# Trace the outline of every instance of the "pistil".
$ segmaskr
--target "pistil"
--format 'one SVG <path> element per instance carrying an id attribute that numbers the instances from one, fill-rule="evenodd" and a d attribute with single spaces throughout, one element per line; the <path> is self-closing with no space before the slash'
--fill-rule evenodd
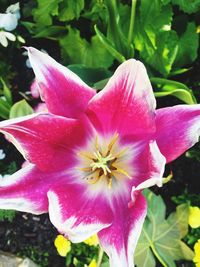
<path id="1" fill-rule="evenodd" d="M 93 145 L 94 149 L 92 152 L 91 149 L 86 151 L 82 151 L 77 154 L 81 156 L 84 167 L 77 168 L 85 173 L 84 178 L 90 184 L 94 184 L 98 182 L 102 178 L 106 179 L 107 181 L 108 188 L 111 188 L 114 180 L 118 180 L 122 177 L 126 177 L 131 178 L 127 170 L 125 170 L 127 165 L 126 160 L 124 160 L 128 150 L 128 148 L 121 148 L 118 141 L 120 135 L 115 134 L 108 144 L 107 143 L 107 147 L 104 142 L 100 145 L 98 136 L 96 136 Z"/>

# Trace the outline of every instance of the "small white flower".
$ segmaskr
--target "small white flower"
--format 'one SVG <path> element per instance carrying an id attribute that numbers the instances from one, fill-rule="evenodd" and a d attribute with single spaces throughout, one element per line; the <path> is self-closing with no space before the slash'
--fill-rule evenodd
<path id="1" fill-rule="evenodd" d="M 0 151 L 0 160 L 4 159 L 6 155 L 5 154 L 3 150 L 1 148 Z"/>
<path id="2" fill-rule="evenodd" d="M 7 47 L 8 45 L 8 40 L 13 41 L 17 40 L 16 39 L 16 36 L 13 34 L 9 32 L 1 31 L 0 32 L 0 42 L 2 46 Z"/>
<path id="3" fill-rule="evenodd" d="M 11 13 L 16 15 L 17 19 L 20 19 L 20 9 L 19 2 L 15 3 L 17 4 L 10 5 L 6 10 L 6 13 Z"/>
<path id="4" fill-rule="evenodd" d="M 17 4 L 12 5 L 7 8 L 6 13 L 0 13 L 0 28 L 2 28 L 6 30 L 7 31 L 11 31 L 15 29 L 17 27 L 19 18 L 20 18 L 20 14 L 19 9 L 20 11 L 19 4 L 20 3 L 15 3 Z"/>

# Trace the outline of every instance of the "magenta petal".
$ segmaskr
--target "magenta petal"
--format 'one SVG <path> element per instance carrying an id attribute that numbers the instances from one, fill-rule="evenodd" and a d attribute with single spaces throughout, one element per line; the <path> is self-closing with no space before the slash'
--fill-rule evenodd
<path id="1" fill-rule="evenodd" d="M 52 182 L 58 179 L 58 178 L 55 174 L 52 176 L 39 171 L 34 165 L 30 164 L 23 168 L 9 177 L 1 178 L 0 183 L 0 209 L 12 209 L 20 211 L 28 212 L 36 214 L 40 214 L 48 211 L 48 205 L 47 192 Z"/>
<path id="2" fill-rule="evenodd" d="M 95 91 L 84 83 L 79 77 L 68 69 L 57 62 L 52 58 L 46 54 L 41 52 L 34 48 L 30 47 L 28 50 L 30 61 L 36 76 L 36 80 L 38 84 L 41 96 L 41 97 L 46 103 L 48 109 L 51 113 L 68 117 L 75 118 L 79 117 L 85 110 L 87 106 L 88 102 L 94 95 Z"/>
<path id="3" fill-rule="evenodd" d="M 96 196 L 90 195 L 91 192 L 88 192 L 86 187 L 84 185 L 72 184 L 64 184 L 60 183 L 56 185 L 50 190 L 48 194 L 49 200 L 49 212 L 50 220 L 59 231 L 64 234 L 73 242 L 81 242 L 99 231 L 109 226 L 112 222 L 113 216 L 112 211 L 109 206 L 103 194 Z"/>
<path id="4" fill-rule="evenodd" d="M 105 251 L 108 255 L 110 260 L 110 267 L 134 267 L 133 258 L 133 254 L 136 247 L 137 242 L 141 232 L 145 216 L 146 216 L 146 202 L 143 196 L 139 193 L 135 199 L 134 203 L 128 207 L 127 202 L 122 199 L 114 199 L 113 206 L 115 207 L 114 216 L 114 220 L 111 226 L 107 228 L 100 231 L 98 235 L 102 246 Z"/>
<path id="5" fill-rule="evenodd" d="M 126 135 L 134 135 L 139 139 L 146 138 L 155 131 L 154 115 L 155 101 L 151 85 L 144 66 L 141 62 L 131 59 L 120 65 L 103 90 L 91 99 L 88 106 L 87 113 L 94 125 L 100 132 L 107 133 L 117 132 Z"/>
<path id="6" fill-rule="evenodd" d="M 69 119 L 51 114 L 35 114 L 37 115 L 26 116 L 21 118 L 0 122 L 0 131 L 5 134 L 8 139 L 13 143 L 22 154 L 26 160 L 37 165 L 39 169 L 44 171 L 48 170 L 68 168 L 74 164 L 74 156 L 72 152 L 73 148 L 84 143 L 86 138 L 86 132 L 82 122 L 73 119 Z"/>
<path id="7" fill-rule="evenodd" d="M 179 105 L 175 106 L 156 110 L 156 115 L 157 137 L 156 137 L 159 148 L 161 152 L 166 158 L 168 163 L 169 162 L 175 159 L 191 147 L 198 141 L 200 133 L 200 105 Z"/>

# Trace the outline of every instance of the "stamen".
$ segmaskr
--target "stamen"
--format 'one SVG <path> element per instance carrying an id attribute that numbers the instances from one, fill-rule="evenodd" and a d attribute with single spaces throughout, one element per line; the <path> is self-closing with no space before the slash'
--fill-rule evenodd
<path id="1" fill-rule="evenodd" d="M 96 136 L 95 141 L 95 147 L 98 152 L 99 148 L 98 136 Z"/>
<path id="2" fill-rule="evenodd" d="M 83 157 L 85 157 L 91 160 L 93 160 L 95 159 L 91 156 L 93 155 L 91 155 L 86 152 L 80 152 L 77 154 Z"/>
<path id="3" fill-rule="evenodd" d="M 87 172 L 91 171 L 91 168 L 87 167 L 83 168 L 77 168 L 77 169 L 82 171 Z"/>
<path id="4" fill-rule="evenodd" d="M 117 141 L 119 136 L 118 132 L 117 134 L 116 132 L 114 136 L 111 140 L 111 141 L 108 146 L 108 150 L 107 154 L 110 153 L 110 152 Z"/>
<path id="5" fill-rule="evenodd" d="M 111 189 L 114 182 L 114 180 L 120 181 L 123 177 L 127 177 L 131 180 L 131 177 L 127 171 L 128 165 L 126 162 L 127 158 L 123 157 L 127 152 L 128 148 L 124 148 L 120 149 L 120 146 L 118 142 L 119 134 L 115 133 L 109 143 L 109 145 L 105 139 L 105 143 L 99 142 L 98 135 L 93 140 L 93 144 L 88 151 L 82 151 L 78 153 L 83 159 L 83 167 L 79 168 L 78 169 L 86 174 L 84 178 L 89 184 L 93 184 L 97 183 L 101 179 L 106 179 L 107 184 L 109 189 Z M 107 144 L 107 148 L 106 150 L 105 144 Z M 115 149 L 113 149 L 114 147 L 115 145 Z"/>
<path id="6" fill-rule="evenodd" d="M 128 150 L 128 148 L 125 148 L 119 152 L 116 156 L 116 158 L 119 158 L 124 156 Z"/>
<path id="7" fill-rule="evenodd" d="M 128 172 L 125 171 L 125 170 L 118 167 L 116 167 L 116 170 L 114 170 L 124 175 L 130 179 L 133 179 L 129 176 Z"/>

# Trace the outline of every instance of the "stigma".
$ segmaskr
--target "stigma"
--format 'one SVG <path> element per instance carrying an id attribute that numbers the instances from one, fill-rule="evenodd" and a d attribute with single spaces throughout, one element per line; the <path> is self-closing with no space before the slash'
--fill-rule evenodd
<path id="1" fill-rule="evenodd" d="M 128 157 L 129 152 L 129 148 L 124 146 L 120 145 L 119 140 L 119 136 L 116 132 L 111 138 L 100 138 L 97 136 L 91 140 L 89 146 L 85 149 L 78 152 L 78 156 L 80 160 L 80 164 L 81 166 L 77 168 L 82 172 L 83 179 L 89 184 L 93 184 L 97 183 L 102 180 L 106 181 L 108 188 L 112 188 L 113 184 L 128 178 L 131 179 L 131 174 Z"/>

